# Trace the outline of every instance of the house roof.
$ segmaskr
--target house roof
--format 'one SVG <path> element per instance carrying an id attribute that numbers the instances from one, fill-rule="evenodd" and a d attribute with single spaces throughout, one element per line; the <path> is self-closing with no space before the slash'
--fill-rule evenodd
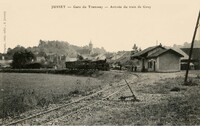
<path id="1" fill-rule="evenodd" d="M 137 53 L 131 56 L 136 58 L 140 57 L 153 58 L 154 58 L 164 54 L 164 53 L 169 52 L 173 53 L 181 57 L 184 57 L 184 53 L 183 52 L 181 53 L 178 51 L 177 51 L 174 49 L 162 47 L 162 45 L 157 45 L 159 46 L 154 46 L 144 49 L 144 50 Z M 160 47 L 162 48 L 149 55 L 148 54 L 149 52 L 157 48 L 159 48 Z"/>
<path id="2" fill-rule="evenodd" d="M 124 64 L 130 60 L 131 52 L 129 51 L 127 51 L 122 54 L 118 56 L 117 55 L 117 59 L 116 57 L 111 59 L 109 62 L 111 63 L 120 62 L 122 64 Z"/>
<path id="3" fill-rule="evenodd" d="M 189 58 L 188 54 L 187 54 L 182 50 L 179 48 L 171 48 L 174 50 L 179 53 L 183 55 L 184 56 L 180 59 L 188 59 Z"/>
<path id="4" fill-rule="evenodd" d="M 141 57 L 151 51 L 159 47 L 163 48 L 163 49 L 165 48 L 160 45 L 156 46 L 149 47 L 147 48 L 142 51 L 139 52 L 132 55 L 131 57 Z"/>
<path id="5" fill-rule="evenodd" d="M 167 49 L 161 49 L 163 50 L 159 50 L 154 53 L 151 54 L 146 57 L 148 58 L 158 57 L 159 56 L 169 50 Z"/>
<path id="6" fill-rule="evenodd" d="M 167 52 L 170 52 L 175 54 L 179 56 L 179 57 L 183 57 L 183 55 L 176 51 L 172 49 L 162 49 L 164 50 L 159 50 L 152 54 L 146 57 L 148 58 L 152 58 L 160 56 Z"/>
<path id="7" fill-rule="evenodd" d="M 93 60 L 93 56 L 92 58 L 89 54 L 82 54 L 80 55 L 84 58 L 82 59 L 89 60 Z"/>
<path id="8" fill-rule="evenodd" d="M 0 64 L 3 65 L 9 64 L 12 63 L 12 60 L 0 60 Z"/>
<path id="9" fill-rule="evenodd" d="M 73 62 L 79 60 L 76 58 L 66 58 L 66 62 Z"/>
<path id="10" fill-rule="evenodd" d="M 185 60 L 189 58 L 188 53 L 187 55 L 184 51 L 177 47 L 167 47 L 167 46 L 164 48 L 168 49 L 172 49 L 177 52 L 183 55 L 183 57 L 181 57 L 181 60 Z"/>
<path id="11" fill-rule="evenodd" d="M 103 54 L 100 54 L 95 57 L 93 58 L 96 60 L 105 60 L 106 58 L 107 57 Z"/>

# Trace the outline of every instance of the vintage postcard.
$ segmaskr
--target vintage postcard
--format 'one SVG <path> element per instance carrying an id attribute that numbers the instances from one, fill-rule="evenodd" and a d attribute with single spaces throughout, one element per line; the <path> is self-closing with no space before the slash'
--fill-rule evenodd
<path id="1" fill-rule="evenodd" d="M 151 0 L 17 0 L 0 0 L 0 125 L 85 125 L 200 125 L 200 55 L 200 0 Z"/>

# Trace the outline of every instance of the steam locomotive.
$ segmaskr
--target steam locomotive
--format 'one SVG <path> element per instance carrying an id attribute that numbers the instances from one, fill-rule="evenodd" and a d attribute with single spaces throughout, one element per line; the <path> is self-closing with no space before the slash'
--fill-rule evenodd
<path id="1" fill-rule="evenodd" d="M 95 70 L 99 70 L 108 71 L 109 69 L 109 64 L 105 61 L 107 60 L 94 60 L 96 61 L 88 60 L 78 60 L 76 61 L 69 61 L 65 62 L 66 68 L 72 70 L 88 70 L 90 69 Z"/>

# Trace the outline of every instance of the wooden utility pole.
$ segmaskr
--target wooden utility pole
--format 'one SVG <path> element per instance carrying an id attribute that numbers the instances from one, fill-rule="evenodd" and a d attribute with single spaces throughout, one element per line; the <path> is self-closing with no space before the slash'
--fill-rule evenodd
<path id="1" fill-rule="evenodd" d="M 199 12 L 196 24 L 195 31 L 194 32 L 192 41 L 190 50 L 188 62 L 187 67 L 185 78 L 184 82 L 186 85 L 187 81 L 188 75 L 190 65 L 191 59 L 193 48 L 194 42 L 196 35 L 197 30 L 199 26 L 199 25 L 200 11 L 199 9 Z"/>

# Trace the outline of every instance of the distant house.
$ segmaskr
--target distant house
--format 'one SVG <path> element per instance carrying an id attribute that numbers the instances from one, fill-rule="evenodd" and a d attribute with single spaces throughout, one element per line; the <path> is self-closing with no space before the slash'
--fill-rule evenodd
<path id="1" fill-rule="evenodd" d="M 100 54 L 96 56 L 95 56 L 93 60 L 106 60 L 106 58 L 105 54 Z"/>
<path id="2" fill-rule="evenodd" d="M 199 70 L 200 70 L 200 48 L 193 48 L 191 60 L 191 63 L 194 64 L 194 69 Z M 188 56 L 190 52 L 190 48 L 181 48 L 181 50 L 187 54 Z M 187 59 L 183 60 L 183 62 L 187 63 L 188 61 L 188 57 Z"/>
<path id="3" fill-rule="evenodd" d="M 6 54 L 0 54 L 0 68 L 10 68 L 11 67 L 12 59 L 9 59 Z"/>
<path id="4" fill-rule="evenodd" d="M 36 52 L 35 55 L 35 62 L 39 62 L 39 63 L 47 61 L 46 60 L 45 56 L 46 58 L 46 53 L 44 52 Z"/>
<path id="5" fill-rule="evenodd" d="M 145 49 L 142 51 L 136 53 L 132 55 L 131 56 L 131 60 L 138 60 L 138 64 L 136 70 L 139 71 L 149 71 L 166 72 L 171 72 L 180 71 L 180 66 L 181 60 L 180 60 L 183 55 L 176 51 L 172 49 L 167 49 L 161 45 L 157 45 L 159 46 L 148 47 L 150 48 Z"/>
<path id="6" fill-rule="evenodd" d="M 79 60 L 76 58 L 71 58 L 67 57 L 65 61 L 68 62 L 73 62 Z"/>
<path id="7" fill-rule="evenodd" d="M 37 55 L 36 58 L 36 62 L 44 62 L 46 60 L 44 56 L 41 56 Z"/>

